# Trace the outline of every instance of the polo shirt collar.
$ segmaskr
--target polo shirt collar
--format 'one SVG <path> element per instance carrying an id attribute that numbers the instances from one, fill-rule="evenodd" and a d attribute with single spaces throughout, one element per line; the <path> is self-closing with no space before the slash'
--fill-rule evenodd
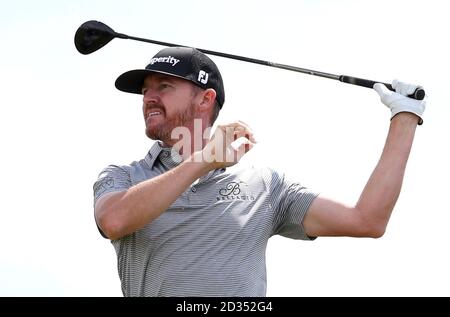
<path id="1" fill-rule="evenodd" d="M 182 162 L 182 158 L 179 153 L 174 150 L 170 147 L 163 147 L 162 141 L 156 141 L 152 146 L 149 151 L 145 158 L 145 161 L 150 168 L 152 169 L 157 159 L 165 166 L 169 169 L 174 168 Z M 205 181 L 210 178 L 218 172 L 222 173 L 227 169 L 223 168 L 217 170 L 213 170 L 206 174 L 202 176 L 199 180 L 201 182 Z"/>
<path id="2" fill-rule="evenodd" d="M 146 162 L 150 168 L 153 168 L 156 160 L 157 159 L 169 169 L 178 166 L 182 161 L 182 157 L 174 150 L 170 147 L 163 147 L 162 141 L 156 141 L 150 149 L 148 153 L 145 158 Z"/>

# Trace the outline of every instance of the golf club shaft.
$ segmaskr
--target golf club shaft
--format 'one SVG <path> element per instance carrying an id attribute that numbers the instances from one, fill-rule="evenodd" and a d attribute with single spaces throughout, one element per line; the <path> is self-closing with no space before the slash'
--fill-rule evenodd
<path id="1" fill-rule="evenodd" d="M 268 66 L 288 70 L 331 79 L 338 80 L 345 83 L 356 85 L 369 88 L 373 88 L 374 84 L 380 82 L 344 75 L 337 75 L 293 66 L 271 62 L 237 55 L 225 53 L 203 49 L 197 48 L 201 52 L 212 55 L 243 61 Z M 120 33 L 114 32 L 116 38 L 129 39 L 144 42 L 170 47 L 177 46 L 185 46 L 182 45 L 159 41 L 136 37 Z M 413 94 L 409 95 L 408 97 L 419 100 L 422 100 L 425 96 L 424 88 L 418 87 Z M 391 84 L 383 83 L 390 91 L 395 91 Z"/>
<path id="2" fill-rule="evenodd" d="M 213 51 L 204 49 L 196 48 L 200 51 L 206 54 L 208 54 L 228 58 L 243 61 L 262 65 L 284 69 L 299 72 L 332 79 L 339 80 L 339 75 L 336 75 L 307 69 L 281 64 L 271 62 L 242 56 L 231 54 Z M 116 33 L 119 38 L 135 40 L 169 47 L 182 46 L 182 45 L 152 40 L 131 36 L 119 33 Z"/>

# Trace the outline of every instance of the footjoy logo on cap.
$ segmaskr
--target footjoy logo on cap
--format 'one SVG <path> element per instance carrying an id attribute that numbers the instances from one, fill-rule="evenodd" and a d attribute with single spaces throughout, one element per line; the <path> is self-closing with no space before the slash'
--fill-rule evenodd
<path id="1" fill-rule="evenodd" d="M 168 63 L 172 65 L 173 66 L 175 66 L 180 60 L 175 58 L 171 56 L 167 56 L 165 57 L 156 57 L 151 59 L 149 64 L 152 65 L 156 63 Z"/>
<path id="2" fill-rule="evenodd" d="M 200 70 L 198 78 L 198 81 L 204 84 L 207 84 L 209 75 L 205 71 L 201 70 Z"/>

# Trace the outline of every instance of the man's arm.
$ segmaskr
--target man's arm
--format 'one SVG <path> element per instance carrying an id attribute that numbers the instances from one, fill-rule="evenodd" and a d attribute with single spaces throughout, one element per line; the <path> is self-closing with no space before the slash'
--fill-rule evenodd
<path id="1" fill-rule="evenodd" d="M 351 207 L 320 196 L 314 200 L 305 216 L 303 223 L 307 235 L 312 237 L 325 236 L 379 237 L 383 235 L 392 211 L 399 195 L 408 158 L 411 148 L 417 123 L 417 116 L 409 113 L 401 113 L 392 119 L 389 132 L 383 152 L 379 161 L 367 183 L 356 205 Z"/>
<path id="2" fill-rule="evenodd" d="M 163 174 L 133 186 L 125 191 L 107 194 L 96 201 L 95 208 L 95 217 L 98 225 L 106 236 L 112 240 L 118 239 L 137 230 L 155 219 L 171 205 L 195 180 L 208 172 L 208 165 L 194 162 L 185 161 L 178 166 Z"/>
<path id="3" fill-rule="evenodd" d="M 178 166 L 163 174 L 135 185 L 125 191 L 109 193 L 98 199 L 95 205 L 95 218 L 98 226 L 109 239 L 115 240 L 127 235 L 143 227 L 158 217 L 196 180 L 211 170 L 236 164 L 244 153 L 250 150 L 253 143 L 249 140 L 238 149 L 232 148 L 230 143 L 234 140 L 233 136 L 238 137 L 248 137 L 253 140 L 252 133 L 239 122 L 219 127 L 204 150 L 195 153 L 188 159 Z M 238 152 L 242 155 L 235 155 L 234 160 L 230 162 L 224 162 L 222 157 L 216 157 L 215 153 L 222 153 L 228 151 Z M 218 145 L 224 147 L 223 151 L 218 151 L 214 140 L 225 139 L 223 135 L 219 133 L 222 129 L 228 131 L 231 136 Z M 206 155 L 209 160 L 203 160 Z M 246 143 L 251 146 L 245 147 Z"/>
<path id="4" fill-rule="evenodd" d="M 378 85 L 376 89 L 382 100 L 392 111 L 391 123 L 385 146 L 379 161 L 367 183 L 358 201 L 355 206 L 348 206 L 330 199 L 318 196 L 312 203 L 303 221 L 303 225 L 308 236 L 314 237 L 321 236 L 341 236 L 364 237 L 381 237 L 384 233 L 391 214 L 399 195 L 407 162 L 411 149 L 415 131 L 419 120 L 421 124 L 421 116 L 425 107 L 425 101 L 413 101 L 398 93 L 391 93 Z M 403 94 L 408 94 L 410 89 L 415 89 L 415 86 L 407 85 L 411 88 L 401 90 Z M 404 88 L 406 84 L 396 82 L 397 86 Z"/>

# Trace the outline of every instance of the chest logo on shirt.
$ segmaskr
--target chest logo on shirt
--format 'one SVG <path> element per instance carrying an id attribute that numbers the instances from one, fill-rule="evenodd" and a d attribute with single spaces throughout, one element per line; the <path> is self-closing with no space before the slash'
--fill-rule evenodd
<path id="1" fill-rule="evenodd" d="M 217 201 L 234 200 L 248 200 L 252 201 L 255 200 L 255 197 L 245 192 L 245 188 L 243 187 L 249 186 L 244 182 L 240 181 L 239 183 L 237 182 L 232 182 L 228 183 L 225 187 L 220 188 L 218 192 L 219 196 L 216 197 Z"/>

